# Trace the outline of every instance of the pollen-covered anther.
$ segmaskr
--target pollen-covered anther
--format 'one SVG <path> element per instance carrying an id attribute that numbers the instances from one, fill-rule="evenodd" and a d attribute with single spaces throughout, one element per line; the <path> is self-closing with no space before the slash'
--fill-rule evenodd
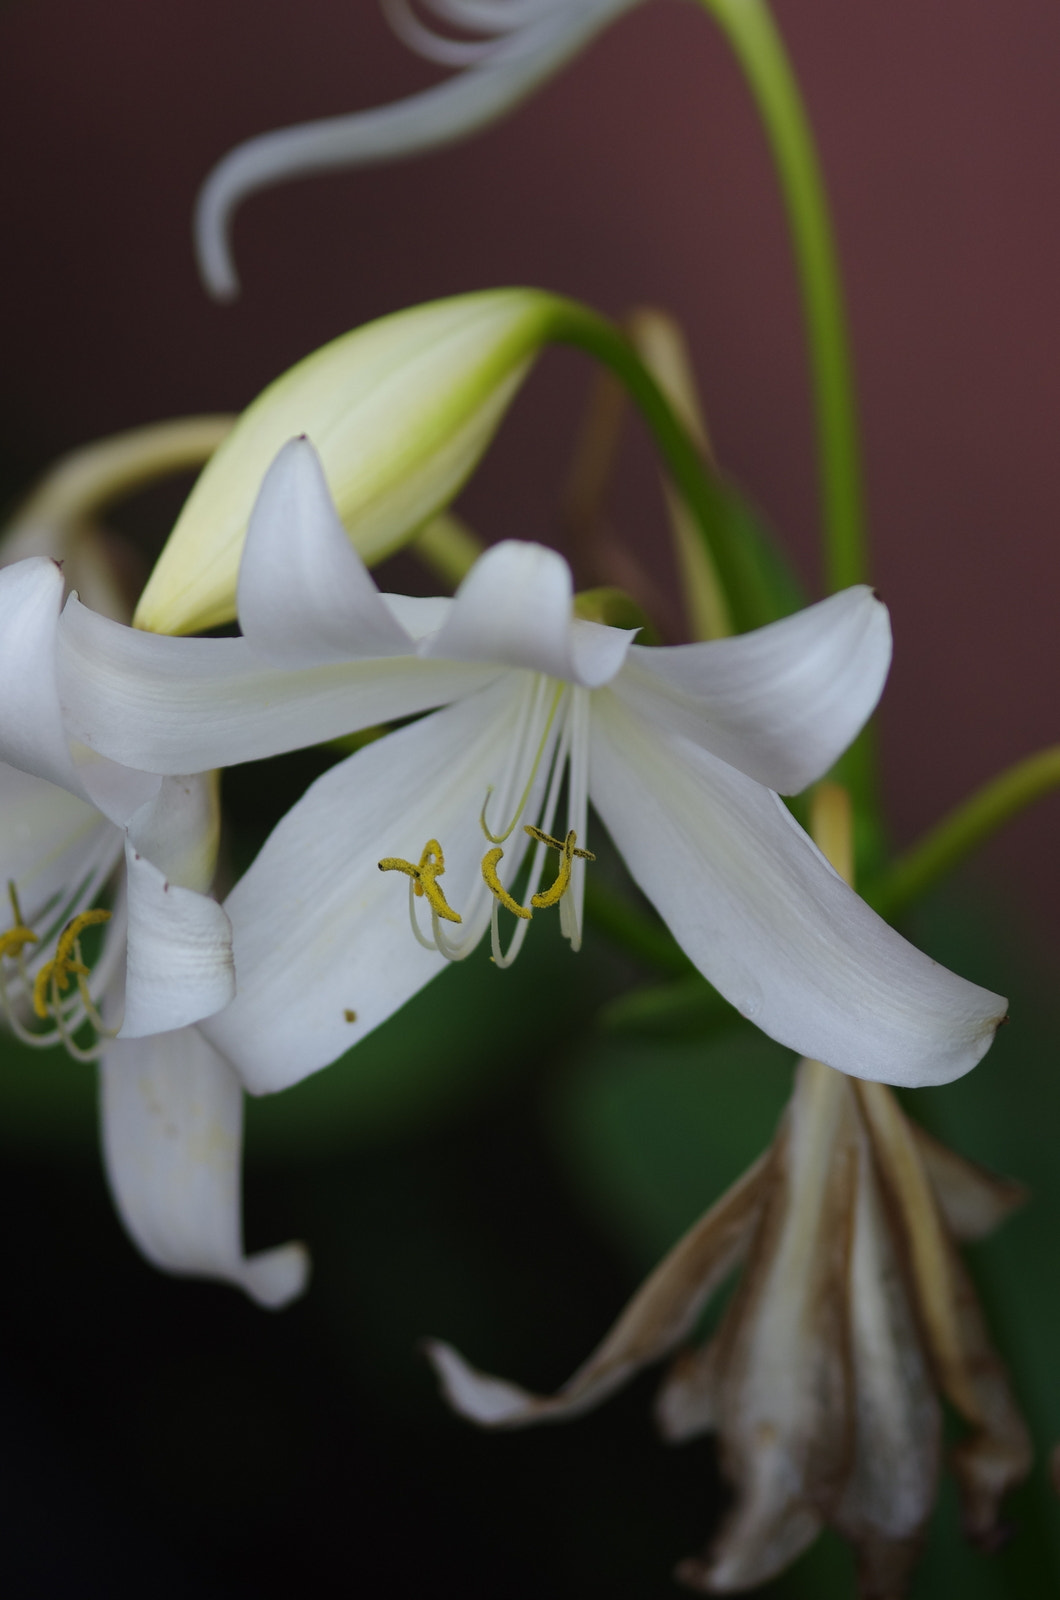
<path id="1" fill-rule="evenodd" d="M 0 935 L 0 959 L 7 957 L 13 959 L 20 957 L 25 945 L 38 942 L 38 935 L 25 926 L 18 925 Z"/>
<path id="2" fill-rule="evenodd" d="M 556 878 L 549 888 L 532 896 L 531 904 L 534 908 L 541 909 L 557 904 L 570 886 L 573 858 L 578 857 L 591 861 L 596 859 L 594 853 L 576 846 L 576 834 L 574 830 L 569 831 L 564 840 L 560 840 L 531 825 L 524 825 L 524 830 L 529 836 L 562 854 Z"/>
<path id="3" fill-rule="evenodd" d="M 491 850 L 483 857 L 481 865 L 482 875 L 487 886 L 500 904 L 519 918 L 526 920 L 532 919 L 532 911 L 520 904 L 509 892 L 500 881 L 496 867 L 505 853 L 498 847 Z"/>
<path id="4" fill-rule="evenodd" d="M 41 967 L 35 978 L 33 992 L 33 1009 L 38 1018 L 43 1020 L 56 1013 L 60 996 L 68 989 L 72 978 L 76 978 L 87 1006 L 92 1006 L 84 982 L 90 970 L 83 960 L 80 944 L 80 935 L 89 927 L 103 924 L 110 920 L 111 914 L 108 910 L 98 909 L 84 912 L 72 919 L 62 932 L 57 943 L 55 956 Z"/>
<path id="5" fill-rule="evenodd" d="M 426 898 L 433 912 L 439 917 L 451 922 L 460 923 L 463 919 L 447 902 L 443 892 L 436 881 L 445 871 L 444 856 L 440 843 L 432 838 L 425 846 L 418 865 L 401 858 L 384 858 L 377 863 L 380 871 L 398 870 L 411 878 L 415 895 Z"/>

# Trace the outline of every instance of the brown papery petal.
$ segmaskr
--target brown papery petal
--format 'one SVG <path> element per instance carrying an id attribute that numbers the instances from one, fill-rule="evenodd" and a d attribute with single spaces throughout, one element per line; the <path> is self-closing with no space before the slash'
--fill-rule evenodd
<path id="1" fill-rule="evenodd" d="M 643 1284 L 599 1347 L 554 1397 L 534 1395 L 506 1381 L 490 1377 L 469 1366 L 455 1350 L 440 1341 L 425 1341 L 424 1349 L 440 1379 L 447 1401 L 463 1415 L 485 1427 L 515 1428 L 547 1420 L 564 1420 L 582 1413 L 603 1400 L 642 1366 L 669 1354 L 687 1337 L 711 1294 L 745 1254 L 768 1187 L 774 1157 L 767 1151 L 675 1246 Z"/>
<path id="2" fill-rule="evenodd" d="M 988 1169 L 961 1156 L 934 1138 L 916 1123 L 910 1123 L 918 1150 L 946 1225 L 954 1239 L 961 1241 L 977 1240 L 990 1234 L 1016 1209 L 1027 1202 L 1028 1192 L 1024 1185 L 993 1173 Z"/>
<path id="3" fill-rule="evenodd" d="M 737 1504 L 705 1560 L 682 1563 L 677 1576 L 688 1585 L 713 1593 L 744 1589 L 774 1576 L 814 1539 L 826 1510 L 840 1495 L 850 1461 L 852 1424 L 846 1302 L 860 1130 L 849 1080 L 817 1063 L 803 1062 L 800 1067 L 780 1149 L 784 1157 L 752 1248 L 749 1265 L 718 1336 L 718 1421 L 723 1469 L 737 1490 Z"/>
<path id="4" fill-rule="evenodd" d="M 922 1531 L 934 1504 L 939 1456 L 940 1410 L 888 1214 L 882 1199 L 866 1132 L 859 1164 L 854 1238 L 849 1279 L 849 1320 L 854 1391 L 854 1451 L 852 1468 L 841 1497 L 828 1520 L 857 1548 L 860 1591 L 865 1600 L 893 1600 L 903 1594 L 920 1548 Z"/>
<path id="5" fill-rule="evenodd" d="M 940 1389 L 974 1430 L 954 1451 L 953 1462 L 961 1487 L 967 1537 L 988 1548 L 999 1540 L 998 1515 L 1002 1495 L 1029 1472 L 1032 1454 L 1028 1432 L 1011 1393 L 1004 1368 L 990 1340 L 971 1281 L 944 1226 L 912 1129 L 892 1095 L 880 1085 L 859 1083 L 857 1089 L 872 1130 L 876 1154 L 890 1202 L 902 1226 L 920 1312 Z"/>

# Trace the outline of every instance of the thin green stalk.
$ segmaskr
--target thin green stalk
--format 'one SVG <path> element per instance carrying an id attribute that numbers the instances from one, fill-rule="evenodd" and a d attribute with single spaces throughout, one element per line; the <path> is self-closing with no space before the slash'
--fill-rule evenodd
<path id="1" fill-rule="evenodd" d="M 747 565 L 747 551 L 740 546 L 745 532 L 738 515 L 738 498 L 729 487 L 713 475 L 667 397 L 633 347 L 615 325 L 575 301 L 557 302 L 555 318 L 548 332 L 553 340 L 580 348 L 611 369 L 621 381 L 652 432 L 674 484 L 690 508 L 707 545 L 738 632 L 775 619 L 772 614 L 763 614 L 762 601 Z"/>
<path id="2" fill-rule="evenodd" d="M 826 584 L 830 591 L 866 581 L 868 571 L 858 428 L 842 286 L 822 174 L 809 121 L 786 49 L 765 0 L 701 0 L 728 38 L 755 98 L 771 147 L 791 231 L 801 291 L 813 379 L 820 474 Z"/>
<path id="3" fill-rule="evenodd" d="M 1060 744 L 1047 748 L 1005 770 L 953 810 L 865 891 L 866 898 L 886 917 L 892 920 L 942 879 L 1015 815 L 1060 786 Z"/>

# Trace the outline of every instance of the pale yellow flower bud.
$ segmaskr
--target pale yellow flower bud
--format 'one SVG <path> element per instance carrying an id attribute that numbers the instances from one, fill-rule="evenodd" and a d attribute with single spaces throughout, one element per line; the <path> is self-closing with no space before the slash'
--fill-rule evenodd
<path id="1" fill-rule="evenodd" d="M 232 620 L 236 613 L 236 584 L 248 520 L 266 469 L 289 438 L 307 435 L 319 453 L 338 510 L 361 557 L 370 565 L 393 551 L 452 499 L 481 456 L 537 354 L 562 319 L 566 303 L 537 290 L 507 289 L 470 294 L 412 308 L 359 328 L 316 351 L 269 386 L 246 411 L 197 481 L 143 594 L 134 620 L 137 627 L 164 633 L 191 633 Z"/>

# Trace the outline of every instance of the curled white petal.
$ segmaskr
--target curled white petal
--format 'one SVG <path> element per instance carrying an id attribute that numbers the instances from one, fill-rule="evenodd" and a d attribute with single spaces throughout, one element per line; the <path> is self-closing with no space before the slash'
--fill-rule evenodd
<path id="1" fill-rule="evenodd" d="M 232 1001 L 236 989 L 231 947 L 231 926 L 223 909 L 207 896 L 170 882 L 157 867 L 128 843 L 126 847 L 129 922 L 125 1009 L 120 1038 L 131 1039 L 182 1028 L 214 1013 Z"/>
<path id="2" fill-rule="evenodd" d="M 281 181 L 328 170 L 374 164 L 405 157 L 466 138 L 515 107 L 584 46 L 596 32 L 639 0 L 584 0 L 540 18 L 532 35 L 521 37 L 516 47 L 492 52 L 488 59 L 455 79 L 391 105 L 274 131 L 236 146 L 207 177 L 197 201 L 194 228 L 200 274 L 208 290 L 218 299 L 232 299 L 240 289 L 229 242 L 231 219 L 238 205 L 250 194 Z"/>
<path id="3" fill-rule="evenodd" d="M 621 669 L 634 634 L 572 619 L 573 589 L 569 565 L 556 552 L 535 543 L 504 541 L 483 553 L 465 578 L 438 633 L 421 645 L 421 654 L 428 658 L 482 662 L 493 661 L 530 669 L 591 688 L 609 682 Z"/>
<path id="4" fill-rule="evenodd" d="M 733 638 L 673 648 L 633 650 L 619 689 L 624 699 L 644 716 L 666 725 L 763 784 L 784 793 L 796 793 L 823 775 L 852 741 L 878 703 L 891 661 L 891 634 L 887 609 L 866 586 L 855 586 L 761 629 Z"/>
<path id="5" fill-rule="evenodd" d="M 309 1259 L 303 1245 L 292 1243 L 248 1257 L 243 1250 L 240 1187 L 243 1099 L 235 1073 L 193 1028 L 135 1041 L 114 1040 L 101 1063 L 101 1103 L 104 1158 L 115 1205 L 133 1241 L 154 1265 L 172 1273 L 222 1279 L 242 1288 L 261 1305 L 278 1309 L 305 1290 Z"/>

